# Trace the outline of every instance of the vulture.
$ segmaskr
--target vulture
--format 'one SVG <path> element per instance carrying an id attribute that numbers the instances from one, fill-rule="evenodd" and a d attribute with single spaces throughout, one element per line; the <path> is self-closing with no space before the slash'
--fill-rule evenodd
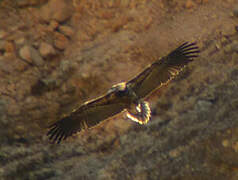
<path id="1" fill-rule="evenodd" d="M 164 57 L 160 58 L 152 63 L 136 76 L 127 82 L 124 82 L 114 85 L 103 95 L 84 103 L 76 109 L 51 125 L 50 126 L 47 134 L 53 143 L 59 143 L 75 133 L 85 129 L 93 127 L 97 125 L 101 122 L 123 111 L 125 111 L 128 118 L 140 124 L 145 124 L 151 119 L 151 110 L 148 102 L 144 100 L 152 91 L 161 87 L 170 81 L 190 62 L 197 57 L 200 51 L 196 43 L 191 43 L 188 42 L 184 43 Z"/>

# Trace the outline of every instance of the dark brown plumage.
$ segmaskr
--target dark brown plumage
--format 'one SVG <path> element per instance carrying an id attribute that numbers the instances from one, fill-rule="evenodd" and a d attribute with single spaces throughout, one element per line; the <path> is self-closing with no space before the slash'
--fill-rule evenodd
<path id="1" fill-rule="evenodd" d="M 154 90 L 162 86 L 167 83 L 172 79 L 180 72 L 183 67 L 193 60 L 193 58 L 197 57 L 199 53 L 199 50 L 195 43 L 190 43 L 186 42 L 170 53 L 166 56 L 154 62 L 138 75 L 130 81 L 121 83 L 115 85 L 104 95 L 83 104 L 78 108 L 74 110 L 68 115 L 64 117 L 50 126 L 50 129 L 47 134 L 52 141 L 59 143 L 63 140 L 75 133 L 84 129 L 89 128 L 95 126 L 104 120 L 119 113 L 125 109 L 127 110 L 127 117 L 141 124 L 144 124 L 148 122 L 150 118 L 150 112 L 149 104 L 142 99 L 147 96 Z"/>
<path id="2" fill-rule="evenodd" d="M 186 42 L 173 51 L 168 55 L 159 59 L 146 68 L 146 69 L 137 76 L 131 80 L 127 83 L 136 94 L 139 98 L 143 98 L 148 95 L 154 90 L 166 84 L 171 80 L 180 72 L 183 67 L 193 60 L 193 58 L 198 57 L 199 50 L 195 43 L 190 43 Z"/>

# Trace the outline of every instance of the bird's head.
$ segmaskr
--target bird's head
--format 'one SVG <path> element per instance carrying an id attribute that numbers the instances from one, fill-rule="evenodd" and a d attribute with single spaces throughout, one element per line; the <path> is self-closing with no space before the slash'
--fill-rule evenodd
<path id="1" fill-rule="evenodd" d="M 128 89 L 127 88 L 126 82 L 121 82 L 123 83 L 119 83 L 112 86 L 108 91 L 108 93 L 115 92 L 124 92 Z"/>

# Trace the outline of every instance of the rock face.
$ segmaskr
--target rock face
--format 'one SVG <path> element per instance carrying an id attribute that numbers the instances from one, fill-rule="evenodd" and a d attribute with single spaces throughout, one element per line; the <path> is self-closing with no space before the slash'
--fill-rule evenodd
<path id="1" fill-rule="evenodd" d="M 43 19 L 48 22 L 51 20 L 55 20 L 59 22 L 62 22 L 68 19 L 72 16 L 73 12 L 73 8 L 72 1 L 70 0 L 49 0 L 48 3 L 41 8 L 40 13 Z"/>
<path id="2" fill-rule="evenodd" d="M 32 63 L 38 66 L 42 66 L 44 63 L 44 62 L 38 51 L 34 48 L 28 45 L 26 45 L 20 49 L 19 54 L 21 58 L 29 62 L 30 63 Z"/>
<path id="3" fill-rule="evenodd" d="M 55 55 L 56 53 L 55 49 L 49 44 L 44 42 L 43 41 L 40 45 L 39 51 L 42 57 L 47 57 L 51 55 Z"/>
<path id="4" fill-rule="evenodd" d="M 0 174 L 0 179 L 136 179 L 172 179 L 176 180 L 207 179 L 238 179 L 238 127 L 238 57 L 237 50 L 238 34 L 235 29 L 237 18 L 234 11 L 232 18 L 231 11 L 232 7 L 237 7 L 234 1 L 215 0 L 207 1 L 184 0 L 164 1 L 74 1 L 73 5 L 68 1 L 48 0 L 36 5 L 36 1 L 23 1 L 17 11 L 14 1 L 2 0 L 0 4 L 0 31 L 3 26 L 0 36 Z M 150 102 L 153 113 L 151 121 L 145 126 L 139 125 L 125 118 L 123 113 L 108 120 L 96 127 L 82 132 L 59 145 L 50 144 L 46 135 L 48 125 L 55 121 L 81 103 L 102 94 L 115 83 L 128 80 L 134 76 L 146 66 L 185 41 L 196 41 L 201 50 L 201 56 L 194 61 L 190 63 L 178 77 L 165 87 L 155 92 L 145 99 Z M 38 13 L 41 9 L 44 21 Z"/>
<path id="5" fill-rule="evenodd" d="M 60 50 L 64 50 L 69 44 L 69 40 L 62 34 L 57 32 L 55 32 L 55 35 L 54 46 Z"/>

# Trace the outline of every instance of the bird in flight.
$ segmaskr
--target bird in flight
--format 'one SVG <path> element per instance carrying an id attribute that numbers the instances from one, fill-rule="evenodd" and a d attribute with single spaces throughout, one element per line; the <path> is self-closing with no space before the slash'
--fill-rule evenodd
<path id="1" fill-rule="evenodd" d="M 197 43 L 190 43 L 186 42 L 171 52 L 166 56 L 155 61 L 146 68 L 140 73 L 129 81 L 120 83 L 113 86 L 107 91 L 107 93 L 95 99 L 86 102 L 61 119 L 51 125 L 47 134 L 52 142 L 59 143 L 75 133 L 85 129 L 93 127 L 110 117 L 115 115 L 125 110 L 128 118 L 140 124 L 145 124 L 151 119 L 151 112 L 149 103 L 143 99 L 153 91 L 161 87 L 173 79 L 183 68 L 187 64 L 197 57 L 200 51 L 196 44 Z"/>

